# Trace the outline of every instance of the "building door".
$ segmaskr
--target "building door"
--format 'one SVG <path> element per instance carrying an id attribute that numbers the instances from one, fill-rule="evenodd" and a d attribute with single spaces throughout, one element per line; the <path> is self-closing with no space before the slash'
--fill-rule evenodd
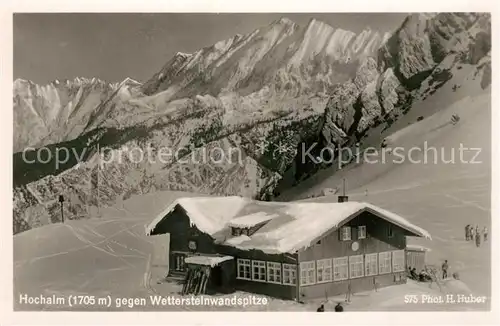
<path id="1" fill-rule="evenodd" d="M 211 276 L 213 280 L 213 285 L 218 288 L 221 288 L 223 285 L 222 269 L 220 265 L 213 267 L 211 272 Z"/>

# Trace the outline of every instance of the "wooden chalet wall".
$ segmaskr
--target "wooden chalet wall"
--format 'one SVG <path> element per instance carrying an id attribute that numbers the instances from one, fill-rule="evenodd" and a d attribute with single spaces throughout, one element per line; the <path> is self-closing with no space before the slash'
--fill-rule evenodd
<path id="1" fill-rule="evenodd" d="M 184 252 L 188 255 L 198 254 L 219 255 L 229 255 L 234 257 L 234 261 L 229 261 L 221 264 L 224 287 L 216 289 L 219 292 L 229 292 L 238 290 L 267 295 L 280 298 L 294 300 L 297 295 L 297 286 L 277 284 L 272 283 L 238 279 L 237 276 L 237 259 L 240 258 L 254 260 L 268 261 L 292 264 L 297 264 L 297 255 L 269 255 L 261 251 L 255 250 L 246 251 L 231 247 L 216 244 L 210 236 L 198 230 L 195 226 L 191 226 L 189 218 L 181 207 L 177 206 L 175 210 L 171 212 L 169 217 L 157 225 L 152 235 L 157 234 L 170 233 L 170 274 L 181 274 L 175 270 L 174 263 L 174 255 L 180 252 Z M 189 249 L 188 244 L 191 239 L 197 241 L 197 249 L 194 253 Z M 207 289 L 208 293 L 213 293 L 214 284 L 210 283 Z"/>
<path id="2" fill-rule="evenodd" d="M 234 276 L 234 289 L 254 293 L 261 294 L 283 299 L 295 300 L 297 296 L 297 285 L 287 285 L 256 281 L 252 280 L 237 279 L 237 260 L 238 258 L 263 261 L 268 262 L 273 262 L 297 265 L 297 255 L 286 254 L 268 254 L 258 250 L 240 250 L 234 247 L 224 246 L 221 245 L 219 251 L 224 254 L 233 256 L 235 265 Z"/>
<path id="3" fill-rule="evenodd" d="M 397 250 L 404 250 L 406 246 L 406 236 L 407 231 L 368 212 L 365 211 L 344 225 L 352 228 L 351 240 L 347 241 L 341 241 L 339 233 L 340 229 L 327 235 L 317 243 L 306 249 L 299 252 L 299 262 L 312 261 L 329 258 L 333 258 L 374 253 Z M 349 281 L 351 284 L 351 291 L 352 293 L 374 289 L 374 282 L 378 283 L 379 287 L 402 283 L 406 283 L 406 272 L 392 273 L 373 276 L 368 276 L 352 279 L 300 286 L 300 292 L 301 300 L 306 300 L 309 298 L 314 298 L 325 297 L 325 295 L 337 295 L 347 293 Z M 358 240 L 356 226 L 365 225 L 367 229 L 367 238 Z M 358 241 L 359 247 L 357 251 L 352 251 L 352 242 Z M 389 227 L 392 227 L 393 233 L 392 237 L 388 236 Z"/>
<path id="4" fill-rule="evenodd" d="M 188 245 L 190 240 L 194 240 L 197 244 L 196 253 L 201 254 L 217 254 L 217 250 L 211 237 L 197 229 L 195 225 L 190 225 L 190 221 L 183 208 L 178 206 L 171 212 L 169 217 L 165 219 L 156 226 L 152 235 L 157 234 L 170 233 L 170 242 L 169 265 L 170 273 L 176 274 L 180 273 L 175 270 L 175 255 L 179 253 L 193 254 Z"/>
<path id="5" fill-rule="evenodd" d="M 362 213 L 344 225 L 352 227 L 351 241 L 341 241 L 339 235 L 340 230 L 327 233 L 312 246 L 293 254 L 267 254 L 259 250 L 242 250 L 229 246 L 217 245 L 210 236 L 200 231 L 194 226 L 190 226 L 190 221 L 182 207 L 177 206 L 169 217 L 158 224 L 152 235 L 157 234 L 170 233 L 170 273 L 175 274 L 179 272 L 174 270 L 174 255 L 185 252 L 188 256 L 194 254 L 217 255 L 229 255 L 234 257 L 234 261 L 230 261 L 222 264 L 223 289 L 217 291 L 227 292 L 238 290 L 267 295 L 284 299 L 305 301 L 308 299 L 345 294 L 350 283 L 352 293 L 374 289 L 374 284 L 380 287 L 406 282 L 406 271 L 372 276 L 367 276 L 339 281 L 335 281 L 305 285 L 288 285 L 240 279 L 237 278 L 238 258 L 297 265 L 297 281 L 300 282 L 300 262 L 384 252 L 405 249 L 407 231 L 368 212 Z M 367 239 L 357 239 L 357 228 L 360 224 L 366 226 Z M 189 247 L 189 240 L 197 241 L 197 249 L 193 252 Z M 360 246 L 357 251 L 352 251 L 352 244 L 356 240 Z M 392 228 L 392 236 L 389 238 L 389 228 Z"/>

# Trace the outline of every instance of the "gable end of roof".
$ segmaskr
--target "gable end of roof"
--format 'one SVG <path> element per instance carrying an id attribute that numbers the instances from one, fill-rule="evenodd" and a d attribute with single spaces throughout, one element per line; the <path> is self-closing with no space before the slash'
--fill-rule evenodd
<path id="1" fill-rule="evenodd" d="M 151 236 L 156 227 L 165 219 L 169 217 L 167 216 L 177 208 L 177 206 L 181 206 L 182 207 L 183 206 L 179 204 L 178 200 L 176 200 L 159 214 L 157 216 L 150 224 L 146 226 L 145 231 L 145 232 L 147 236 Z"/>
<path id="2" fill-rule="evenodd" d="M 370 207 L 367 207 L 363 210 L 369 212 L 376 216 L 389 222 L 411 233 L 415 236 L 417 236 L 432 240 L 430 233 L 425 230 L 418 227 L 408 222 L 406 225 L 395 220 L 378 211 L 377 210 Z"/>

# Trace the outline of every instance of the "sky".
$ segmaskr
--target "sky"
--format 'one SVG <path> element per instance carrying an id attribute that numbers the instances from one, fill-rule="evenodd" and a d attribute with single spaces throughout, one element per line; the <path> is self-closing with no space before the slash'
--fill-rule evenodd
<path id="1" fill-rule="evenodd" d="M 27 79 L 40 84 L 46 84 L 56 79 L 72 79 L 76 77 L 98 78 L 111 82 L 118 82 L 128 77 L 144 82 L 159 70 L 177 51 L 191 53 L 237 34 L 245 34 L 264 26 L 281 17 L 287 17 L 304 27 L 312 17 L 336 27 L 357 32 L 369 28 L 383 32 L 394 31 L 405 19 L 406 13 L 260 13 L 256 14 L 246 13 L 201 14 L 187 13 L 131 13 L 23 13 L 14 15 L 13 23 L 14 43 L 14 79 L 20 78 Z"/>

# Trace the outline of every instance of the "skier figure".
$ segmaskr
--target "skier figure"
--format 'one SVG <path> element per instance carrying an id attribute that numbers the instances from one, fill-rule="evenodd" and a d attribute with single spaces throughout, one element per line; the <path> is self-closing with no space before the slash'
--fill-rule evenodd
<path id="1" fill-rule="evenodd" d="M 481 241 L 481 236 L 480 232 L 476 230 L 476 236 L 475 238 L 476 242 L 476 246 L 479 247 L 480 247 Z"/>
<path id="2" fill-rule="evenodd" d="M 317 308 L 317 312 L 324 312 L 325 311 L 324 306 L 324 304 L 321 304 L 320 307 Z"/>
<path id="3" fill-rule="evenodd" d="M 460 118 L 458 114 L 453 114 L 451 120 L 451 121 L 453 125 L 457 124 L 460 120 Z"/>
<path id="4" fill-rule="evenodd" d="M 475 237 L 474 227 L 472 226 L 470 226 L 469 231 L 470 229 L 469 239 L 473 241 Z"/>
<path id="5" fill-rule="evenodd" d="M 343 312 L 343 307 L 339 301 L 335 307 L 335 312 Z"/>
<path id="6" fill-rule="evenodd" d="M 488 237 L 488 230 L 486 226 L 483 228 L 483 231 L 484 241 L 487 241 Z"/>
<path id="7" fill-rule="evenodd" d="M 470 239 L 470 224 L 469 224 L 465 226 L 465 235 L 466 241 L 469 241 Z"/>
<path id="8" fill-rule="evenodd" d="M 447 274 L 449 266 L 448 267 L 448 262 L 446 259 L 442 265 L 442 277 L 443 279 L 447 278 Z"/>

